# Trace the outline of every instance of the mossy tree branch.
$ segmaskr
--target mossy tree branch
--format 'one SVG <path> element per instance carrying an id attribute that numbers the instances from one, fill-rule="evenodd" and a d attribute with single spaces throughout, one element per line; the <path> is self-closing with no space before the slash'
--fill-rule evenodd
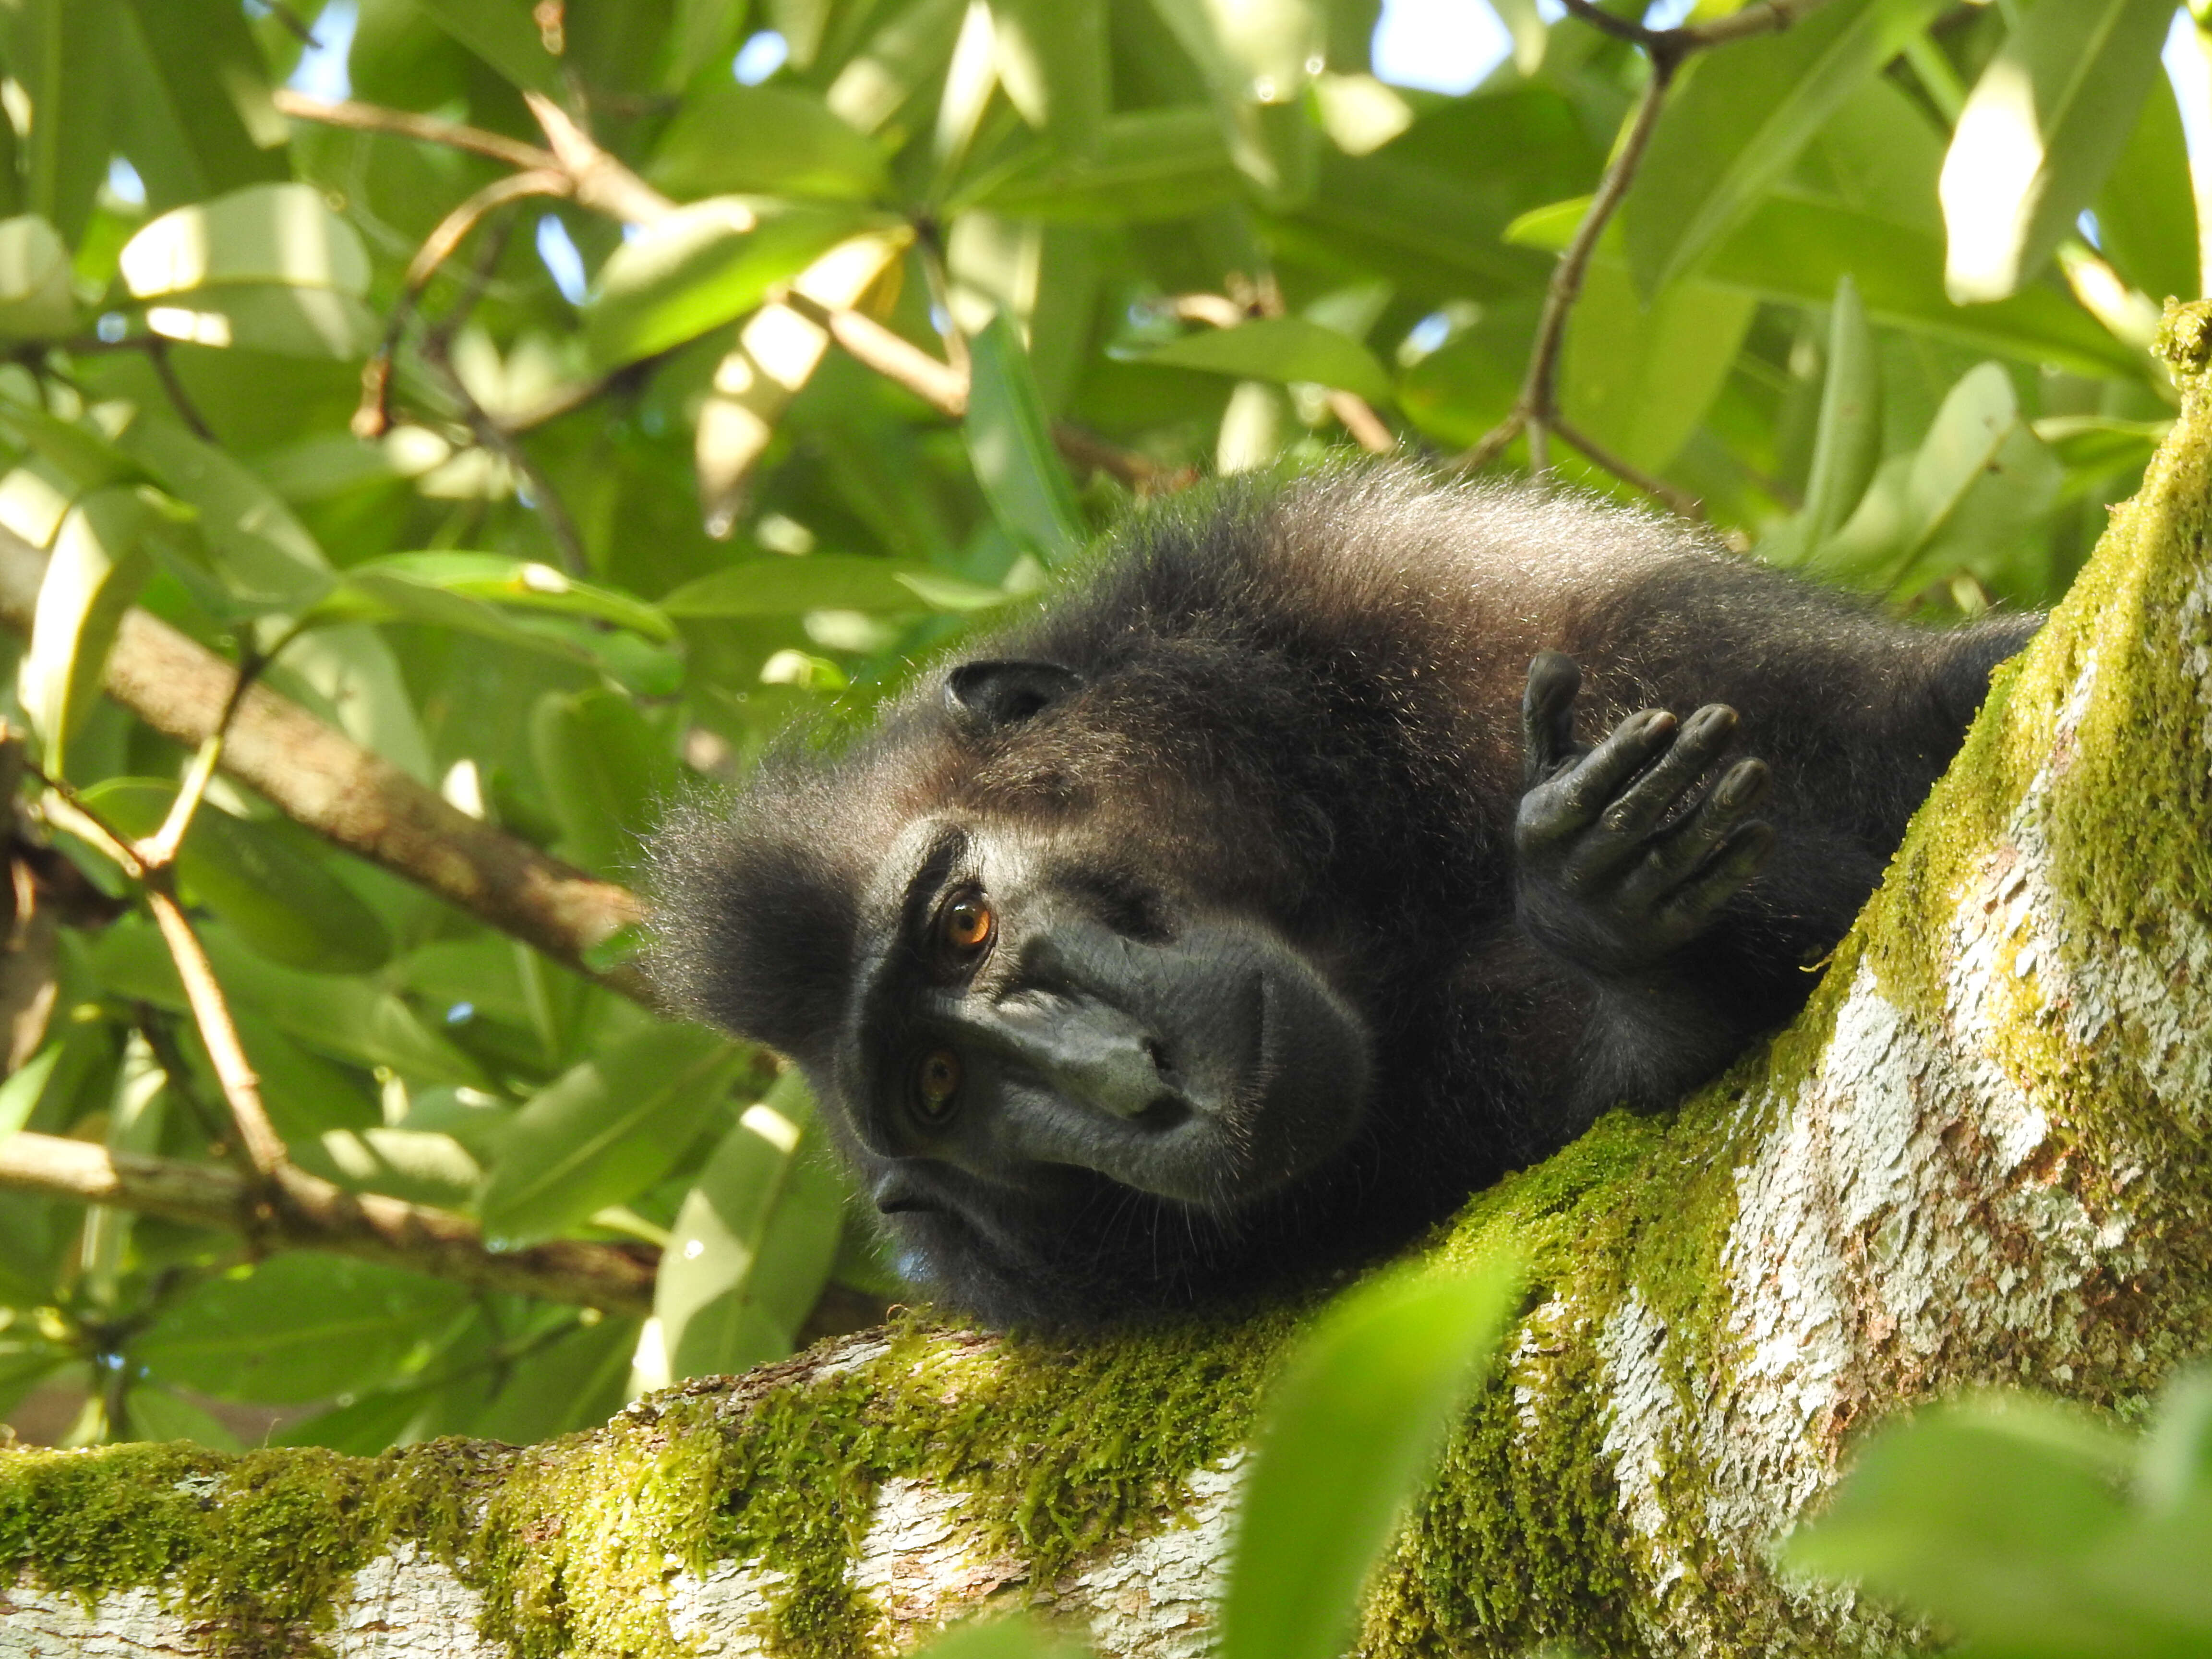
<path id="1" fill-rule="evenodd" d="M 1553 1641 L 1590 1653 L 1887 1654 L 1917 1634 L 1865 1601 L 1780 1580 L 1767 1548 L 1832 1486 L 1857 1431 L 1899 1407 L 1973 1385 L 2025 1383 L 2112 1408 L 2143 1398 L 2212 1334 L 2212 307 L 2170 313 L 2166 337 L 2185 407 L 2136 500 L 2121 509 L 2072 595 L 1993 697 L 1801 1019 L 1671 1115 L 1610 1115 L 1564 1152 L 1476 1197 L 1432 1248 L 1468 1255 L 1509 1240 L 1531 1265 L 1531 1304 L 1370 1595 L 1361 1652 L 1517 1656 Z M 1122 1656 L 1202 1651 L 1253 1398 L 1300 1312 L 1286 1305 L 1243 1319 L 1081 1340 L 994 1336 L 919 1320 L 736 1379 L 705 1379 L 640 1404 L 605 1428 L 530 1451 L 440 1445 L 361 1462 L 300 1451 L 228 1459 L 175 1448 L 24 1454 L 0 1464 L 0 1638 L 58 1654 L 104 1640 L 183 1653 L 304 1653 L 323 1631 L 349 1652 L 386 1642 L 415 1655 L 860 1653 L 900 1644 L 975 1606 L 1027 1595 Z"/>

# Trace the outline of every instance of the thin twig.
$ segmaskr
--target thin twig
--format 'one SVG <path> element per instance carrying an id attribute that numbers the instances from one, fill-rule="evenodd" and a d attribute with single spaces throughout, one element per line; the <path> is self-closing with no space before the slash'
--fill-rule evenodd
<path id="1" fill-rule="evenodd" d="M 288 1147 L 267 1114 L 258 1075 L 246 1055 L 224 994 L 204 945 L 176 897 L 167 869 L 145 872 L 146 898 L 180 976 L 189 1005 L 246 1149 L 257 1172 L 274 1183 L 290 1165 Z"/>
<path id="2" fill-rule="evenodd" d="M 284 0 L 261 0 L 267 12 L 308 49 L 319 49 L 320 44 L 308 26 Z"/>
<path id="3" fill-rule="evenodd" d="M 196 437 L 211 445 L 217 442 L 216 435 L 197 409 L 182 384 L 169 357 L 169 342 L 160 335 L 147 335 L 144 350 L 155 373 L 178 416 Z"/>
<path id="4" fill-rule="evenodd" d="M 965 416 L 969 390 L 967 376 L 866 314 L 848 308 L 829 307 L 793 287 L 778 295 L 781 303 L 828 332 L 856 361 L 898 385 L 939 412 L 956 420 Z M 1146 458 L 1065 422 L 1055 422 L 1051 432 L 1056 446 L 1069 461 L 1109 473 L 1133 489 L 1150 492 L 1179 487 L 1194 478 L 1195 473 L 1161 468 Z"/>
<path id="5" fill-rule="evenodd" d="M 1602 469 L 1650 495 L 1680 516 L 1700 521 L 1705 516 L 1698 498 L 1662 479 L 1644 471 L 1594 441 L 1564 419 L 1555 416 L 1551 423 L 1551 431 Z"/>
<path id="6" fill-rule="evenodd" d="M 47 789 L 41 806 L 48 819 L 94 846 L 141 885 L 179 973 L 191 1009 L 221 1084 L 244 1146 L 257 1173 L 273 1183 L 290 1164 L 286 1145 L 269 1118 L 260 1096 L 258 1079 L 247 1059 L 211 962 L 175 896 L 173 871 L 168 862 L 151 863 L 144 844 L 125 836 L 64 783 L 38 769 L 30 769 Z"/>
<path id="7" fill-rule="evenodd" d="M 233 685 L 214 729 L 202 740 L 164 821 L 153 836 L 141 839 L 134 848 L 149 868 L 162 869 L 173 864 L 220 763 L 227 736 L 248 690 L 283 649 L 302 632 L 302 625 L 295 623 L 267 652 L 260 651 L 248 641 L 240 641 L 240 659 Z"/>
<path id="8" fill-rule="evenodd" d="M 1600 240 L 1629 188 L 1663 106 L 1674 75 L 1673 59 L 1654 57 L 1650 76 L 1621 144 L 1612 159 L 1575 234 L 1553 270 L 1522 387 L 1514 408 L 1500 423 L 1450 464 L 1457 470 L 1474 471 L 1496 459 L 1516 437 L 1527 433 L 1532 471 L 1548 471 L 1547 434 L 1557 421 L 1557 380 L 1566 325 Z"/>
<path id="9" fill-rule="evenodd" d="M 561 161 L 550 150 L 464 124 L 351 100 L 322 100 L 283 88 L 272 94 L 275 107 L 288 117 L 353 130 L 406 137 L 483 155 L 519 169 L 559 168 Z"/>
<path id="10" fill-rule="evenodd" d="M 447 339 L 434 331 L 423 343 L 422 356 L 460 407 L 464 421 L 478 444 L 502 458 L 530 494 L 544 518 L 560 564 L 568 574 L 583 580 L 592 573 L 579 528 L 550 477 L 531 459 L 519 440 L 482 406 L 453 365 Z"/>
<path id="11" fill-rule="evenodd" d="M 549 169 L 536 169 L 498 180 L 475 193 L 443 219 L 411 258 L 380 342 L 362 367 L 362 399 L 349 423 L 355 434 L 367 442 L 383 437 L 393 426 L 391 403 L 396 356 L 408 322 L 414 315 L 429 282 L 484 216 L 509 203 L 536 195 L 566 196 L 570 192 L 567 174 Z M 503 223 L 501 232 L 484 246 L 457 304 L 439 326 L 443 338 L 449 340 L 479 299 L 507 246 Z"/>
<path id="12" fill-rule="evenodd" d="M 542 94 L 526 90 L 524 99 L 546 135 L 558 166 L 572 180 L 575 199 L 582 205 L 629 223 L 647 224 L 674 211 L 677 205 L 596 143 L 569 114 Z"/>
<path id="13" fill-rule="evenodd" d="M 1564 0 L 1569 12 L 1604 33 L 1639 46 L 1650 58 L 1650 75 L 1622 141 L 1607 166 L 1589 206 L 1553 272 L 1521 392 L 1504 419 L 1449 464 L 1456 471 L 1475 471 L 1492 463 L 1517 437 L 1527 436 L 1531 469 L 1539 475 L 1549 470 L 1549 437 L 1555 432 L 1601 467 L 1682 513 L 1701 517 L 1688 495 L 1619 460 L 1561 422 L 1556 389 L 1566 327 L 1601 236 L 1627 193 L 1648 147 L 1676 72 L 1685 59 L 1700 51 L 1790 27 L 1827 0 L 1753 0 L 1736 12 L 1711 22 L 1658 30 L 1605 11 L 1593 0 Z"/>
<path id="14" fill-rule="evenodd" d="M 878 321 L 854 310 L 826 306 L 794 287 L 778 295 L 783 304 L 825 331 L 857 361 L 902 387 L 943 414 L 957 419 L 965 415 L 969 387 L 967 375 L 951 365 L 939 361 Z"/>

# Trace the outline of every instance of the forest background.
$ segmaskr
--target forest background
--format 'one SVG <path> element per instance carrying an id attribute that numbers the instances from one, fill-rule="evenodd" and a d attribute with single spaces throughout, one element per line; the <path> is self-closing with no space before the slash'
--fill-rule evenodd
<path id="1" fill-rule="evenodd" d="M 769 1057 L 657 1016 L 635 967 L 637 840 L 678 792 L 732 780 L 792 720 L 861 721 L 934 653 L 1016 612 L 1129 504 L 1224 472 L 1395 449 L 1450 471 L 1528 471 L 1708 522 L 1724 542 L 1929 621 L 2056 600 L 2171 421 L 2175 393 L 2150 349 L 2162 301 L 2204 288 L 2189 120 L 2212 106 L 2198 20 L 2160 0 L 1783 0 L 1654 8 L 1461 0 L 1425 33 L 1361 0 L 3 0 L 0 21 L 0 586 L 11 888 L 0 986 L 0 1410 L 39 1439 L 313 1443 L 360 1453 L 447 1433 L 528 1442 L 589 1425 L 672 1377 L 743 1369 L 874 1317 L 896 1285 L 818 1142 L 805 1094 Z"/>

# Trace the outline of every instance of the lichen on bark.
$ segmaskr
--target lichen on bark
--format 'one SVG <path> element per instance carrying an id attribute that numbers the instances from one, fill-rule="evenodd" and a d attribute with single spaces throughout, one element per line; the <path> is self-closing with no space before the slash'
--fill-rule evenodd
<path id="1" fill-rule="evenodd" d="M 1454 1256 L 1510 1242 L 1532 1265 L 1529 1304 L 1371 1591 L 1361 1643 L 1373 1655 L 1516 1655 L 1555 1638 L 1591 1653 L 1872 1653 L 1911 1636 L 1876 1607 L 1778 1577 L 1767 1546 L 1832 1482 L 1852 1434 L 1879 1414 L 1972 1384 L 2022 1381 L 2124 1413 L 2212 1333 L 2212 416 L 2205 406 L 2212 311 L 2191 307 L 2168 318 L 2182 418 L 2074 592 L 1988 706 L 1801 1018 L 1673 1114 L 1607 1116 L 1571 1147 L 1480 1195 L 1425 1249 Z M 860 1655 L 883 1650 L 970 1604 L 1032 1594 L 1120 1655 L 1202 1651 L 1206 1613 L 1162 1609 L 1140 1577 L 1187 1510 L 1218 1560 L 1234 1458 L 1268 1372 L 1304 1312 L 1288 1304 L 1249 1317 L 1087 1340 L 983 1334 L 922 1318 L 738 1379 L 708 1379 L 640 1403 L 603 1431 L 527 1449 L 437 1443 L 362 1461 L 301 1450 L 228 1459 L 179 1447 L 9 1455 L 0 1469 L 1 1645 L 16 1631 L 167 1620 L 161 1639 L 210 1654 L 372 1653 L 358 1585 L 374 1572 L 440 1585 L 412 1653 Z"/>

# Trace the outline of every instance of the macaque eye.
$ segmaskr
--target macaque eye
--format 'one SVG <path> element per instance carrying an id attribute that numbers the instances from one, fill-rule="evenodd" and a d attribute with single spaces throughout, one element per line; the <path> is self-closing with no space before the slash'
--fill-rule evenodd
<path id="1" fill-rule="evenodd" d="M 988 902 L 980 894 L 970 894 L 957 899 L 945 908 L 940 924 L 940 933 L 945 944 L 959 952 L 969 953 L 979 951 L 989 943 L 995 931 L 995 915 Z"/>
<path id="2" fill-rule="evenodd" d="M 923 1055 L 917 1064 L 915 1077 L 915 1110 L 920 1119 L 926 1124 L 939 1125 L 951 1115 L 963 1075 L 958 1056 L 950 1049 L 935 1049 Z"/>

